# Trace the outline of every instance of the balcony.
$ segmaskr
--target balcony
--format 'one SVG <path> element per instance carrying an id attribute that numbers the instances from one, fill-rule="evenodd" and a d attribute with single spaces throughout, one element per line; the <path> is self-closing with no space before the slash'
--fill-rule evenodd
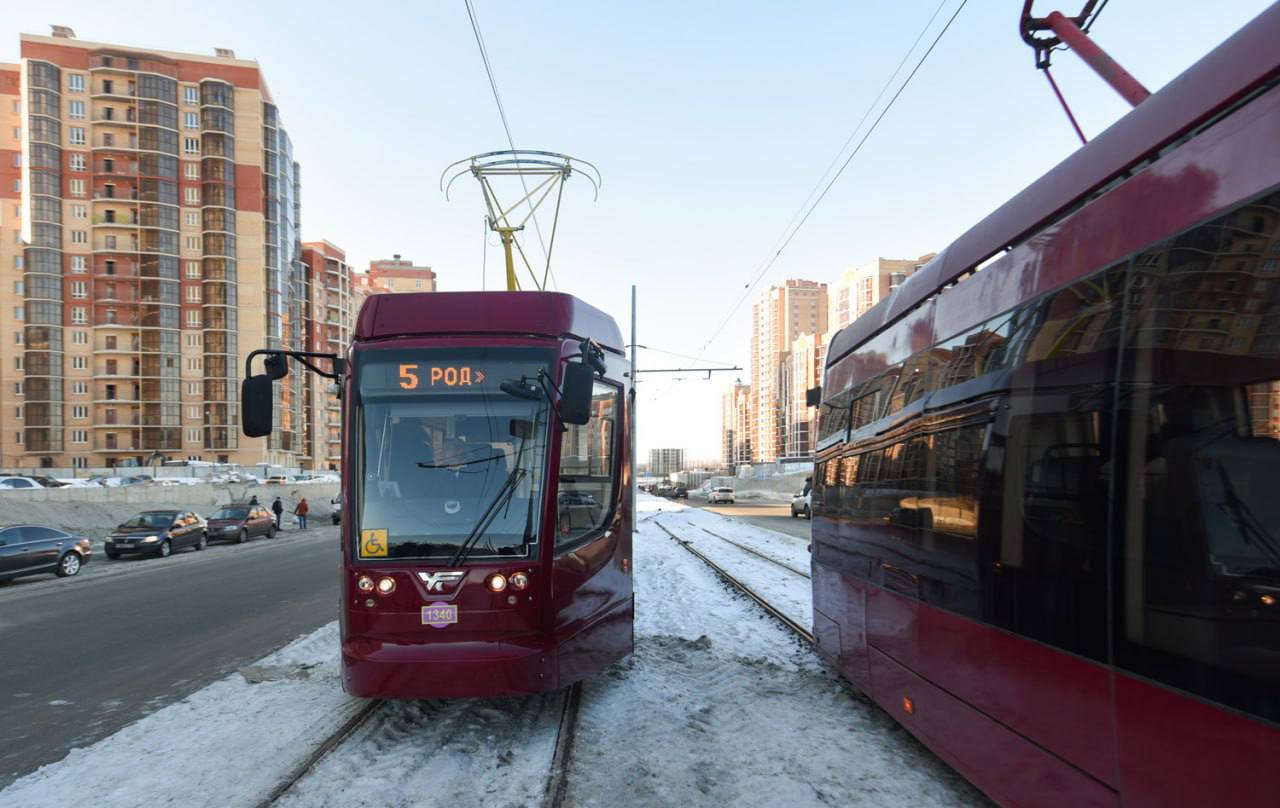
<path id="1" fill-rule="evenodd" d="M 139 164 L 133 160 L 110 160 L 103 159 L 94 161 L 93 166 L 94 173 L 100 175 L 128 177 L 137 177 L 139 172 Z"/>
<path id="2" fill-rule="evenodd" d="M 107 311 L 95 311 L 94 322 L 95 327 L 137 328 L 141 323 L 141 319 L 136 311 L 118 311 L 114 313 Z"/>
<path id="3" fill-rule="evenodd" d="M 90 56 L 89 65 L 90 71 L 104 72 L 113 71 L 130 73 L 139 72 L 145 72 L 154 73 L 176 79 L 178 74 L 177 66 L 173 63 L 151 59 L 121 56 L 95 54 Z"/>
<path id="4" fill-rule="evenodd" d="M 111 227 L 132 228 L 138 225 L 137 218 L 133 215 L 117 216 L 113 218 L 109 218 L 104 214 L 95 214 L 92 219 L 93 226 L 98 227 L 102 226 Z"/>

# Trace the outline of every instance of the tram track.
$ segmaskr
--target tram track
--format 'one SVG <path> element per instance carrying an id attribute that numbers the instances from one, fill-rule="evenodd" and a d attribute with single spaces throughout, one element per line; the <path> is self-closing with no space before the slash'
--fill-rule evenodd
<path id="1" fill-rule="evenodd" d="M 811 574 L 790 565 L 749 546 L 723 536 L 702 526 L 702 530 L 715 538 L 734 546 L 765 561 L 806 579 L 811 579 Z"/>
<path id="2" fill-rule="evenodd" d="M 726 570 L 694 547 L 692 542 L 678 537 L 663 524 L 655 519 L 652 523 L 658 527 L 674 541 L 709 567 L 724 581 L 752 600 L 788 629 L 810 645 L 815 645 L 816 641 L 811 631 L 772 604 L 743 581 Z M 793 568 L 787 567 L 792 573 L 797 571 Z M 782 564 L 774 559 L 774 563 Z"/>
<path id="3" fill-rule="evenodd" d="M 375 699 L 366 701 L 357 710 L 317 744 L 307 756 L 289 771 L 265 798 L 256 804 L 255 808 L 269 808 L 277 802 L 287 793 L 323 759 L 349 737 L 387 702 Z"/>
<path id="4" fill-rule="evenodd" d="M 578 723 L 578 716 L 581 704 L 582 683 L 578 682 L 570 686 L 566 691 L 556 742 L 542 804 L 543 808 L 561 808 L 567 794 L 569 769 L 571 764 Z"/>

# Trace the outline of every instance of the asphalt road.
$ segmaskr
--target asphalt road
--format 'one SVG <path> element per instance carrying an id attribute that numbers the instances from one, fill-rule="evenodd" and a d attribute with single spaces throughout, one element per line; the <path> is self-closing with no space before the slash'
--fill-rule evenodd
<path id="1" fill-rule="evenodd" d="M 810 522 L 802 517 L 796 518 L 790 517 L 790 504 L 759 503 L 748 500 L 730 505 L 721 505 L 709 506 L 705 500 L 691 495 L 686 504 L 750 523 L 755 526 L 783 533 L 805 540 L 810 539 Z"/>
<path id="2" fill-rule="evenodd" d="M 153 711 L 182 698 L 336 618 L 340 559 L 336 527 L 326 525 L 303 532 L 287 531 L 276 539 L 258 539 L 245 545 L 214 545 L 202 552 L 184 551 L 169 558 L 107 561 L 99 552 L 80 575 L 66 580 L 43 576 L 0 585 L 0 788 L 40 766 L 61 759 L 73 748 L 91 744 Z"/>

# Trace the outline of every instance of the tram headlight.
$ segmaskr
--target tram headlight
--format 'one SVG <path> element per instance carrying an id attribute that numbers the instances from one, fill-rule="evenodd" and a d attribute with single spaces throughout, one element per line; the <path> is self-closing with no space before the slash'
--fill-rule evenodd
<path id="1" fill-rule="evenodd" d="M 508 580 L 512 588 L 518 590 L 522 590 L 526 589 L 529 583 L 529 577 L 524 571 L 517 571 L 510 576 Z"/>
<path id="2" fill-rule="evenodd" d="M 496 593 L 504 591 L 508 584 L 506 577 L 499 573 L 495 573 L 488 578 L 486 584 L 491 591 Z"/>
<path id="3" fill-rule="evenodd" d="M 357 580 L 356 584 L 358 589 L 362 592 L 368 593 L 374 591 L 375 587 L 374 581 L 368 575 L 361 575 Z"/>
<path id="4" fill-rule="evenodd" d="M 396 587 L 395 580 L 390 577 L 382 577 L 377 582 L 377 590 L 380 595 L 389 595 L 394 592 Z"/>

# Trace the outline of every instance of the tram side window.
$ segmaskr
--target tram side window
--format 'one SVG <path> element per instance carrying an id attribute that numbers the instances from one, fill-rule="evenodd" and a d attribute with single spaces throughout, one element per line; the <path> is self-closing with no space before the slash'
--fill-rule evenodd
<path id="1" fill-rule="evenodd" d="M 850 402 L 852 395 L 850 390 L 845 390 L 833 396 L 828 400 L 822 403 L 819 414 L 819 443 L 833 437 L 844 438 L 849 424 Z"/>
<path id="2" fill-rule="evenodd" d="M 1125 507 L 1116 533 L 1116 661 L 1120 668 L 1272 721 L 1280 721 L 1280 472 L 1280 307 L 1274 274 L 1265 264 L 1267 247 L 1280 241 L 1280 194 L 1271 195 L 1147 252 L 1135 261 L 1130 319 L 1145 326 L 1129 331 L 1119 436 L 1127 462 L 1118 492 Z M 1253 224 L 1261 216 L 1261 233 Z"/>
<path id="3" fill-rule="evenodd" d="M 562 436 L 561 459 L 558 494 L 557 546 L 569 545 L 604 527 L 612 511 L 612 504 L 617 478 L 616 461 L 616 439 L 619 393 L 614 386 L 598 381 L 594 385 L 590 419 L 586 425 L 568 425 Z"/>

